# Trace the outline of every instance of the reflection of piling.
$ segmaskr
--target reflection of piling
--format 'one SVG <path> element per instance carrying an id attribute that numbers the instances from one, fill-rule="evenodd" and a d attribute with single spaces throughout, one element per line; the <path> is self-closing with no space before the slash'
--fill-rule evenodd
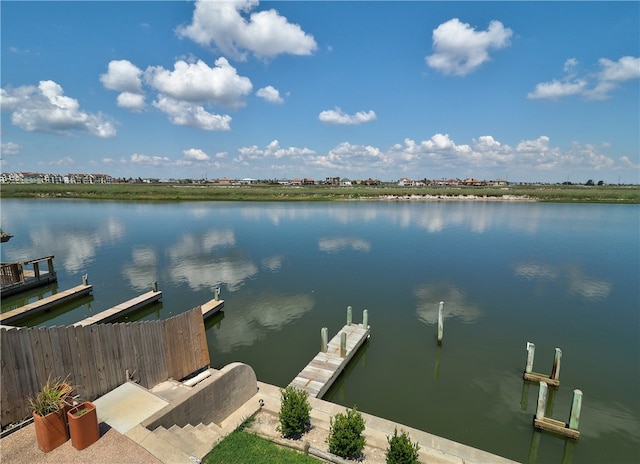
<path id="1" fill-rule="evenodd" d="M 535 346 L 532 342 L 527 342 L 527 360 L 523 378 L 528 381 L 537 382 L 544 382 L 550 386 L 555 387 L 559 387 L 560 383 L 559 379 L 560 367 L 560 362 L 562 355 L 560 348 L 555 348 L 555 352 L 551 375 L 549 376 L 539 373 L 533 372 L 533 367 L 535 351 Z"/>
<path id="2" fill-rule="evenodd" d="M 438 317 L 437 339 L 437 342 L 440 347 L 442 345 L 443 333 L 443 313 L 444 303 L 442 300 L 439 304 Z"/>
<path id="3" fill-rule="evenodd" d="M 534 419 L 534 427 L 563 435 L 576 441 L 579 437 L 580 433 L 577 429 L 578 425 L 582 400 L 582 393 L 579 389 L 574 390 L 573 401 L 570 416 L 570 420 L 569 424 L 546 417 L 547 405 L 548 386 L 546 382 L 540 381 L 540 386 L 536 411 Z"/>

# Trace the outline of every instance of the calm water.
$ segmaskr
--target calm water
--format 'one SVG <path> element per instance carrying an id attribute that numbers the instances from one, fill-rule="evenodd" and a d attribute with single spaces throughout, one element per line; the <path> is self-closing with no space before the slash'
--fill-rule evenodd
<path id="1" fill-rule="evenodd" d="M 164 293 L 162 303 L 134 315 L 138 319 L 165 318 L 212 299 L 214 287 L 220 286 L 225 303 L 225 313 L 206 325 L 213 368 L 238 360 L 252 365 L 260 380 L 285 387 L 319 349 L 321 327 L 327 326 L 332 337 L 344 323 L 347 305 L 354 307 L 354 321 L 361 322 L 361 311 L 368 308 L 372 338 L 325 398 L 523 462 L 556 463 L 640 462 L 640 254 L 639 247 L 640 207 L 636 205 L 526 204 L 492 203 L 215 203 L 145 204 L 2 199 L 1 226 L 15 237 L 1 246 L 2 261 L 24 260 L 54 254 L 60 290 L 79 284 L 87 272 L 94 294 L 30 324 L 35 325 L 66 325 L 149 290 L 155 280 Z M 567 421 L 574 388 L 584 391 L 579 440 L 576 444 L 546 433 L 535 432 L 531 424 L 539 388 L 522 383 L 527 340 L 536 343 L 535 371 L 550 373 L 555 346 L 562 349 L 561 386 L 553 398 L 552 418 Z M 3 311 L 52 292 L 52 288 L 1 301 Z M 436 347 L 437 302 L 445 301 L 444 345 Z"/>

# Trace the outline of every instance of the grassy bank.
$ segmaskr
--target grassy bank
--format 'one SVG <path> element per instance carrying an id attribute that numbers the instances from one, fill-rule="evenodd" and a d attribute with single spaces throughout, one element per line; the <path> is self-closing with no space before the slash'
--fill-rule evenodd
<path id="1" fill-rule="evenodd" d="M 209 184 L 124 184 L 96 185 L 4 184 L 1 188 L 1 198 L 68 198 L 127 201 L 331 201 L 390 199 L 403 199 L 436 196 L 450 197 L 471 196 L 508 199 L 514 197 L 550 202 L 640 203 L 640 186 L 561 186 L 557 185 L 492 187 L 399 187 L 395 185 L 339 187 L 331 186 L 308 186 L 298 187 L 262 184 L 251 186 L 220 186 Z"/>

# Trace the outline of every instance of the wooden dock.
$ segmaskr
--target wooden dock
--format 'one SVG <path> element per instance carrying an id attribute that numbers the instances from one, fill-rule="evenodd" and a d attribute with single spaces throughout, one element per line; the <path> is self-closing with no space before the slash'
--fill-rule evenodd
<path id="1" fill-rule="evenodd" d="M 0 323 L 8 325 L 11 325 L 21 320 L 35 315 L 44 312 L 78 297 L 89 294 L 92 291 L 93 285 L 83 284 L 61 292 L 60 292 L 10 311 L 0 314 Z"/>
<path id="2" fill-rule="evenodd" d="M 219 299 L 215 298 L 205 303 L 200 306 L 204 320 L 206 320 L 210 317 L 219 312 L 224 306 L 224 300 Z"/>
<path id="3" fill-rule="evenodd" d="M 0 296 L 5 297 L 19 293 L 41 286 L 47 285 L 57 281 L 57 277 L 54 268 L 53 261 L 54 255 L 49 255 L 42 258 L 22 262 L 6 263 L 2 263 L 0 269 Z M 46 262 L 46 268 L 39 267 L 42 262 Z"/>
<path id="4" fill-rule="evenodd" d="M 127 301 L 73 324 L 75 326 L 84 326 L 101 323 L 108 323 L 145 306 L 157 301 L 162 297 L 162 291 L 153 290 Z"/>
<path id="5" fill-rule="evenodd" d="M 370 336 L 370 326 L 352 323 L 346 325 L 328 342 L 326 352 L 320 351 L 313 359 L 295 378 L 289 385 L 308 392 L 310 397 L 321 398 L 328 390 L 358 350 Z M 342 348 L 342 333 L 346 334 L 346 346 Z M 344 348 L 344 356 L 340 355 Z"/>

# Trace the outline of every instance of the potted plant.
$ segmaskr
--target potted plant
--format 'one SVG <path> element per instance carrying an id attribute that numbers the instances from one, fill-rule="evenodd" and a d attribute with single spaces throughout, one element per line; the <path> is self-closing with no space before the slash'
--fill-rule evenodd
<path id="1" fill-rule="evenodd" d="M 39 448 L 44 452 L 48 452 L 63 444 L 69 439 L 69 435 L 66 412 L 70 407 L 70 399 L 73 389 L 69 383 L 65 380 L 58 379 L 54 380 L 48 379 L 46 383 L 34 397 L 29 398 L 29 403 L 31 407 L 33 416 L 37 440 Z"/>
<path id="2" fill-rule="evenodd" d="M 100 436 L 96 408 L 92 402 L 86 401 L 75 406 L 68 410 L 67 415 L 72 446 L 78 450 L 82 450 L 97 441 Z"/>

